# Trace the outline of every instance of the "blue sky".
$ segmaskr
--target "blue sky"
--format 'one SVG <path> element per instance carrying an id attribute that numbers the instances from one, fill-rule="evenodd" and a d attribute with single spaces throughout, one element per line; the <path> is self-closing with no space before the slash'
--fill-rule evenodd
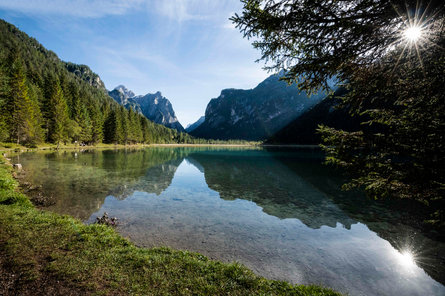
<path id="1" fill-rule="evenodd" d="M 179 121 L 185 126 L 203 116 L 209 99 L 217 97 L 223 88 L 253 88 L 270 74 L 262 70 L 263 64 L 254 62 L 260 57 L 260 53 L 252 48 L 249 40 L 243 39 L 242 35 L 227 19 L 236 12 L 240 12 L 242 7 L 239 0 L 87 0 L 0 0 L 0 17 L 16 26 L 57 54 L 63 60 L 90 66 L 92 70 L 100 75 L 107 88 L 112 89 L 121 83 L 138 94 L 152 93 L 159 91 L 171 101 Z"/>

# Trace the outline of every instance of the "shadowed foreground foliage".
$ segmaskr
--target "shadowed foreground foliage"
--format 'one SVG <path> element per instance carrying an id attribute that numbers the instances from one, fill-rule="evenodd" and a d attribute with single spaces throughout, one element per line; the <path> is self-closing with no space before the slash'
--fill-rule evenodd
<path id="1" fill-rule="evenodd" d="M 98 294 L 107 295 L 132 294 L 157 295 L 341 295 L 330 290 L 314 286 L 293 286 L 285 282 L 267 280 L 255 275 L 248 269 L 236 263 L 228 264 L 210 260 L 200 254 L 161 248 L 146 249 L 137 247 L 116 233 L 112 228 L 102 225 L 85 225 L 73 218 L 35 209 L 27 197 L 15 190 L 17 185 L 6 165 L 0 164 L 0 269 L 2 276 L 0 283 L 0 294 L 5 295 L 26 295 L 47 294 L 50 290 L 52 294 Z"/>
<path id="2" fill-rule="evenodd" d="M 431 216 L 428 222 L 442 232 L 445 226 L 445 145 L 445 75 L 445 13 L 443 1 L 385 0 L 340 1 L 320 0 L 307 1 L 299 0 L 242 0 L 244 6 L 241 14 L 236 14 L 231 18 L 246 38 L 253 38 L 253 46 L 262 52 L 261 60 L 272 63 L 269 69 L 286 71 L 285 81 L 297 83 L 302 90 L 311 91 L 327 87 L 327 80 L 335 76 L 339 85 L 349 91 L 338 99 L 342 102 L 336 107 L 363 121 L 356 129 L 344 128 L 332 123 L 320 121 L 319 131 L 327 154 L 326 162 L 346 169 L 353 179 L 343 189 L 362 188 L 373 198 L 413 199 L 430 207 Z M 414 28 L 420 31 L 418 38 L 410 38 L 408 32 Z"/>

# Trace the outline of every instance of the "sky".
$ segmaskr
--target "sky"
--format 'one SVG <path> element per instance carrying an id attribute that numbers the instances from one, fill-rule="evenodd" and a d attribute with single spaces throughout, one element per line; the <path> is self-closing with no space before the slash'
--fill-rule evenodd
<path id="1" fill-rule="evenodd" d="M 205 109 L 210 99 L 218 97 L 223 88 L 253 88 L 271 74 L 263 70 L 264 64 L 255 62 L 260 56 L 260 52 L 252 48 L 251 41 L 245 39 L 228 19 L 236 12 L 241 12 L 243 6 L 239 0 L 47 0 L 0 0 L 0 17 L 36 39 L 46 48 L 55 52 L 62 60 L 87 65 L 102 78 L 107 89 L 111 90 L 121 84 L 139 95 L 160 91 L 172 104 L 179 121 L 185 126 L 195 121 L 205 113 Z"/>

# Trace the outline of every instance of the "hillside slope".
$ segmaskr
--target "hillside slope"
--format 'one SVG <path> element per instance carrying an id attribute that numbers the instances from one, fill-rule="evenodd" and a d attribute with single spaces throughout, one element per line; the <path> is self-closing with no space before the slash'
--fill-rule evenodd
<path id="1" fill-rule="evenodd" d="M 0 19 L 0 141 L 6 141 L 27 144 L 33 144 L 41 142 L 74 142 L 92 144 L 101 142 L 112 143 L 166 143 L 190 140 L 189 135 L 182 135 L 175 131 L 153 123 L 143 116 L 122 107 L 109 97 L 99 76 L 86 65 L 78 65 L 61 61 L 54 52 L 47 50 L 37 41 L 7 22 Z"/>

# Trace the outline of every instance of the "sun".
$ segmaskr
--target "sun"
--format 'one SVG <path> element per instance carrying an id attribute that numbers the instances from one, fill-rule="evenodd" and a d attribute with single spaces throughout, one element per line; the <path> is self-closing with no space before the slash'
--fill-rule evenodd
<path id="1" fill-rule="evenodd" d="M 419 26 L 414 26 L 411 26 L 405 29 L 404 33 L 404 37 L 409 41 L 414 43 L 418 41 L 422 36 L 422 28 Z"/>
<path id="2" fill-rule="evenodd" d="M 400 252 L 396 251 L 396 257 L 397 257 L 400 264 L 405 267 L 408 268 L 414 267 L 416 265 L 416 261 L 414 255 L 411 251 L 407 250 L 403 250 Z"/>

